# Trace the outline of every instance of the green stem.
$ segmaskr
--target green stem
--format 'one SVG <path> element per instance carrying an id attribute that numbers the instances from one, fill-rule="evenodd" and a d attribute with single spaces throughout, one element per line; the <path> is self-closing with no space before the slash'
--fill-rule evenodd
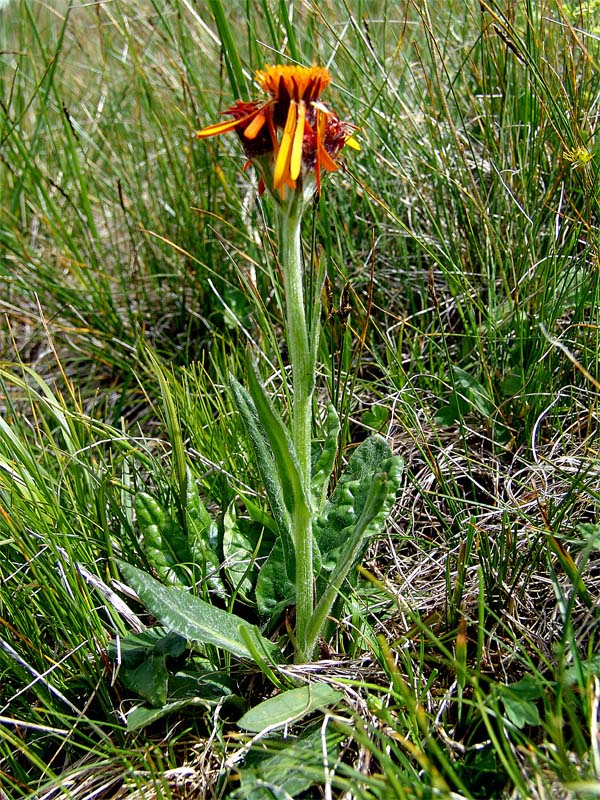
<path id="1" fill-rule="evenodd" d="M 312 514 L 310 505 L 311 487 L 312 399 L 314 390 L 315 372 L 314 354 L 307 325 L 301 243 L 301 203 L 296 203 L 286 212 L 280 214 L 279 241 L 279 256 L 285 283 L 286 321 L 288 350 L 292 368 L 292 436 L 306 501 L 296 505 L 291 522 L 295 550 L 296 572 L 296 634 L 298 642 L 297 662 L 310 658 L 312 653 L 307 652 L 307 629 L 314 610 L 314 592 Z"/>

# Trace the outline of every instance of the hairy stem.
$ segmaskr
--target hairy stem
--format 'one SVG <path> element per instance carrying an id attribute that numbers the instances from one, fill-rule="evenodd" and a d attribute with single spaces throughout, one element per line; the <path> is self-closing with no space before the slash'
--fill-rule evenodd
<path id="1" fill-rule="evenodd" d="M 296 561 L 296 634 L 298 642 L 297 661 L 308 659 L 312 656 L 307 650 L 307 630 L 314 606 L 312 513 L 310 508 L 311 484 L 312 404 L 315 376 L 314 356 L 310 343 L 310 333 L 307 327 L 301 243 L 301 210 L 299 202 L 280 216 L 279 241 L 279 255 L 285 283 L 287 343 L 292 369 L 293 403 L 292 408 L 292 439 L 299 466 L 305 498 L 294 510 L 291 522 Z"/>

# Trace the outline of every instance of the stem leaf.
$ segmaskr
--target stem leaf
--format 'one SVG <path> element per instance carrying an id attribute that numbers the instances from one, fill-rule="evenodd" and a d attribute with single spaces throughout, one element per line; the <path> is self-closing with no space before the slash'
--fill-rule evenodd
<path id="1" fill-rule="evenodd" d="M 271 447 L 281 486 L 283 499 L 288 513 L 293 517 L 295 510 L 301 506 L 307 504 L 307 500 L 293 443 L 285 426 L 280 416 L 275 410 L 257 374 L 254 364 L 248 358 L 248 382 L 250 394 L 254 403 L 262 427 Z"/>
<path id="2" fill-rule="evenodd" d="M 260 421 L 257 409 L 253 399 L 245 388 L 232 377 L 230 383 L 237 408 L 241 415 L 254 452 L 257 464 L 267 496 L 280 536 L 284 550 L 287 574 L 292 581 L 295 574 L 295 559 L 293 543 L 290 528 L 290 516 L 284 500 L 282 483 L 273 454 Z"/>

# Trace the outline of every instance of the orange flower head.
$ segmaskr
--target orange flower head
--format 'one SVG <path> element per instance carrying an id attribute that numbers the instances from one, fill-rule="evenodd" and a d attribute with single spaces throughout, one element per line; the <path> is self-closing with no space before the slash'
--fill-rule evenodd
<path id="1" fill-rule="evenodd" d="M 310 194 L 316 189 L 320 194 L 322 170 L 333 172 L 339 168 L 335 159 L 345 145 L 361 149 L 352 136 L 355 126 L 342 121 L 318 99 L 332 80 L 326 68 L 275 65 L 256 72 L 256 81 L 271 98 L 262 104 L 258 101 L 247 102 L 239 101 L 224 112 L 234 119 L 212 125 L 196 133 L 197 138 L 205 138 L 236 130 L 249 161 L 256 165 L 261 175 L 261 181 L 276 195 L 283 199 L 286 187 L 307 189 Z M 314 174 L 314 184 L 309 180 Z"/>

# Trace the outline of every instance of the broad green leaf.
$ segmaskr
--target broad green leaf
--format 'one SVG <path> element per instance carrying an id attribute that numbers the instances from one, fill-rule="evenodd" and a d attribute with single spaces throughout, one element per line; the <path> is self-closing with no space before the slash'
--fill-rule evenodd
<path id="1" fill-rule="evenodd" d="M 288 579 L 283 551 L 280 541 L 277 541 L 271 553 L 259 571 L 256 587 L 256 600 L 258 612 L 262 614 L 268 614 L 271 618 L 275 616 L 286 607 L 295 603 L 295 584 Z"/>
<path id="2" fill-rule="evenodd" d="M 526 674 L 518 681 L 507 685 L 501 684 L 497 686 L 497 690 L 502 700 L 506 715 L 513 724 L 520 729 L 526 726 L 533 726 L 542 724 L 538 708 L 534 701 L 539 700 L 543 697 L 543 689 L 540 681 L 530 674 Z"/>
<path id="3" fill-rule="evenodd" d="M 231 795 L 233 800 L 272 800 L 276 798 L 287 799 L 301 795 L 314 784 L 322 787 L 325 779 L 325 765 L 331 766 L 336 763 L 339 744 L 345 735 L 329 726 L 324 732 L 320 725 L 298 738 L 289 736 L 277 738 L 271 737 L 260 742 L 250 750 L 240 774 L 240 788 Z"/>
<path id="4" fill-rule="evenodd" d="M 526 673 L 520 680 L 506 685 L 502 684 L 502 689 L 525 700 L 540 700 L 543 696 L 543 690 L 541 680 L 530 674 Z"/>
<path id="5" fill-rule="evenodd" d="M 437 411 L 435 419 L 440 425 L 450 425 L 462 418 L 466 414 L 475 411 L 479 412 L 484 418 L 489 419 L 495 414 L 496 408 L 486 388 L 473 376 L 461 368 L 454 366 L 452 371 L 453 391 L 449 403 Z"/>
<path id="6" fill-rule="evenodd" d="M 276 647 L 268 640 L 256 633 L 252 627 L 242 618 L 221 609 L 217 608 L 182 589 L 164 586 L 156 580 L 142 571 L 122 561 L 117 561 L 119 566 L 127 582 L 137 593 L 148 611 L 153 614 L 162 625 L 190 641 L 217 646 L 241 658 L 252 658 L 240 632 L 241 627 L 247 628 L 264 652 L 274 659 L 281 657 Z"/>
<path id="7" fill-rule="evenodd" d="M 381 532 L 396 497 L 403 466 L 401 459 L 392 456 L 383 460 L 378 466 L 377 471 L 369 477 L 363 476 L 359 481 L 346 481 L 339 497 L 340 506 L 333 509 L 329 519 L 340 524 L 344 537 L 343 544 L 329 551 L 327 567 L 331 574 L 321 574 L 318 589 L 318 602 L 309 623 L 307 637 L 307 652 L 311 653 L 337 599 L 343 583 L 350 574 L 354 566 L 371 538 Z M 373 450 L 382 452 L 381 443 L 375 441 Z M 349 525 L 344 525 L 348 519 L 355 520 Z M 330 541 L 335 539 L 331 536 Z"/>
<path id="8" fill-rule="evenodd" d="M 225 696 L 234 698 L 235 683 L 227 673 L 219 671 L 202 669 L 198 670 L 188 669 L 178 671 L 169 677 L 168 692 L 169 700 L 182 699 L 193 697 L 201 697 L 208 700 L 217 700 Z"/>
<path id="9" fill-rule="evenodd" d="M 336 459 L 340 426 L 339 417 L 333 404 L 329 403 L 325 428 L 325 438 L 320 452 L 313 465 L 311 485 L 315 509 L 320 512 L 324 508 L 329 483 Z"/>
<path id="10" fill-rule="evenodd" d="M 371 488 L 374 474 L 389 472 L 396 487 L 389 490 L 395 497 L 403 463 L 396 457 L 392 457 L 389 446 L 384 438 L 378 435 L 373 435 L 359 445 L 352 455 L 330 499 L 326 505 L 324 513 L 313 522 L 313 529 L 323 560 L 323 568 L 328 571 L 333 569 L 338 560 L 336 551 L 340 549 L 347 550 L 348 541 L 363 512 Z M 373 519 L 365 534 L 369 536 L 379 533 L 389 509 L 389 504 L 382 504 L 381 510 Z"/>
<path id="11" fill-rule="evenodd" d="M 196 697 L 169 702 L 157 708 L 149 708 L 145 706 L 138 707 L 131 711 L 127 717 L 127 730 L 130 732 L 139 730 L 170 714 L 190 706 L 201 706 L 208 712 L 212 706 L 209 701 Z"/>
<path id="12" fill-rule="evenodd" d="M 386 406 L 375 404 L 362 413 L 361 417 L 362 423 L 370 428 L 374 431 L 381 431 L 388 422 L 390 417 L 390 410 Z"/>
<path id="13" fill-rule="evenodd" d="M 243 729 L 254 733 L 262 731 L 267 728 L 273 729 L 297 722 L 319 708 L 334 705 L 343 697 L 342 693 L 334 689 L 329 684 L 316 682 L 302 687 L 288 690 L 257 705 L 244 714 L 238 722 L 238 726 Z"/>
<path id="14" fill-rule="evenodd" d="M 199 495 L 197 485 L 189 466 L 186 466 L 186 504 L 185 508 L 188 525 L 196 532 L 204 537 L 208 543 L 216 539 L 216 525 L 201 499 Z"/>
<path id="15" fill-rule="evenodd" d="M 188 585 L 189 579 L 181 565 L 190 564 L 192 558 L 188 545 L 188 539 L 178 524 L 154 497 L 144 492 L 138 492 L 135 498 L 135 507 L 139 526 L 142 534 L 145 552 L 149 562 L 156 571 L 162 580 L 170 584 L 184 586 Z"/>
<path id="16" fill-rule="evenodd" d="M 253 449 L 259 471 L 282 542 L 286 559 L 286 568 L 292 580 L 295 573 L 295 564 L 294 549 L 290 531 L 290 516 L 285 504 L 282 485 L 273 454 L 259 419 L 257 410 L 252 398 L 239 382 L 232 378 L 231 387 L 238 410 L 241 415 Z"/>
<path id="17" fill-rule="evenodd" d="M 538 708 L 532 701 L 526 700 L 516 696 L 511 696 L 510 693 L 502 693 L 502 699 L 506 715 L 509 719 L 517 728 L 521 729 L 526 726 L 536 726 L 541 724 L 541 720 Z"/>
<path id="18" fill-rule="evenodd" d="M 158 708 L 138 707 L 127 716 L 127 729 L 131 731 L 144 727 L 161 718 L 190 706 L 200 706 L 207 710 L 212 709 L 217 703 L 225 701 L 227 705 L 242 706 L 243 701 L 234 694 L 234 684 L 228 675 L 222 672 L 202 669 L 198 671 L 192 670 L 180 670 L 173 675 L 169 675 L 168 680 L 166 701 Z"/>
<path id="19" fill-rule="evenodd" d="M 137 694 L 153 706 L 163 706 L 167 699 L 167 684 L 168 680 L 167 657 L 177 658 L 182 655 L 186 648 L 186 640 L 175 633 L 166 632 L 164 628 L 157 628 L 126 637 L 119 641 L 119 653 L 122 664 L 119 677 L 124 686 Z M 116 641 L 109 651 L 114 659 L 117 654 Z"/>
<path id="20" fill-rule="evenodd" d="M 108 644 L 108 656 L 114 660 L 118 657 L 122 665 L 127 668 L 132 668 L 137 666 L 152 653 L 159 653 L 175 657 L 179 656 L 184 652 L 186 645 L 186 640 L 162 627 L 153 627 L 142 632 L 128 635 L 112 641 Z"/>
<path id="21" fill-rule="evenodd" d="M 124 686 L 137 694 L 144 700 L 154 707 L 160 707 L 164 705 L 167 699 L 167 691 L 168 673 L 165 656 L 150 654 L 140 665 L 133 669 L 122 668 L 119 673 L 119 677 Z"/>
<path id="22" fill-rule="evenodd" d="M 260 568 L 256 585 L 256 602 L 259 613 L 269 615 L 272 620 L 285 608 L 295 604 L 296 596 L 295 583 L 288 578 L 281 542 L 277 541 L 267 559 Z M 319 575 L 322 565 L 321 556 L 316 543 L 313 543 L 313 566 L 315 575 Z"/>

